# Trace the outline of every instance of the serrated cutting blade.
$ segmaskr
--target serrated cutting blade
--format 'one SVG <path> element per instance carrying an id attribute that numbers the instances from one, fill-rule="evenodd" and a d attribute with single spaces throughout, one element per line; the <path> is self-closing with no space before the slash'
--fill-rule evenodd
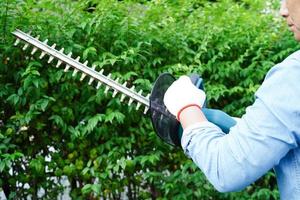
<path id="1" fill-rule="evenodd" d="M 136 92 L 133 87 L 127 89 L 126 82 L 122 84 L 118 82 L 119 79 L 114 80 L 110 77 L 110 73 L 107 77 L 103 73 L 103 69 L 99 72 L 95 70 L 95 66 L 89 67 L 87 66 L 88 62 L 87 61 L 83 64 L 79 61 L 80 57 L 73 59 L 71 56 L 71 51 L 68 55 L 64 54 L 64 47 L 60 50 L 55 49 L 56 45 L 48 46 L 48 39 L 45 39 L 42 43 L 39 39 L 39 37 L 34 38 L 29 34 L 23 32 L 19 30 L 15 30 L 12 34 L 17 38 L 16 42 L 13 44 L 18 45 L 20 41 L 25 42 L 25 46 L 22 48 L 27 49 L 29 45 L 33 46 L 32 55 L 38 50 L 42 51 L 41 52 L 40 59 L 47 55 L 49 56 L 48 63 L 52 63 L 53 59 L 57 59 L 56 66 L 58 68 L 61 64 L 65 64 L 66 66 L 64 71 L 67 72 L 70 67 L 74 68 L 72 76 L 75 76 L 78 72 L 82 73 L 81 79 L 84 79 L 85 76 L 89 76 L 89 84 L 92 84 L 93 80 L 98 82 L 96 88 L 98 89 L 102 84 L 106 85 L 106 92 L 110 89 L 112 89 L 113 97 L 118 93 L 121 93 L 121 102 L 128 96 L 129 101 L 128 105 L 131 105 L 133 101 L 137 101 L 136 102 L 138 110 L 142 104 L 145 107 L 144 112 L 145 114 L 149 109 L 149 93 L 146 97 L 140 92 Z"/>

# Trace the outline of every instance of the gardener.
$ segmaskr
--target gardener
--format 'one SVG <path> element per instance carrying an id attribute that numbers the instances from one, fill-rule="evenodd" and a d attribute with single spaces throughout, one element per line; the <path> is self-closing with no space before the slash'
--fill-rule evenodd
<path id="1" fill-rule="evenodd" d="M 168 109 L 181 123 L 184 129 L 183 136 L 181 142 L 184 152 L 195 162 L 218 191 L 225 192 L 241 190 L 262 176 L 272 168 L 275 169 L 277 180 L 279 187 L 281 198 L 291 200 L 300 199 L 300 83 L 300 50 L 291 55 L 282 62 L 273 67 L 267 74 L 264 81 L 261 86 L 255 94 L 255 103 L 247 108 L 246 112 L 238 122 L 236 126 L 232 127 L 229 134 L 225 135 L 217 126 L 207 121 L 201 110 L 202 103 L 205 99 L 205 93 L 194 86 L 188 77 L 184 76 L 175 81 L 167 91 L 164 97 L 164 102 Z M 296 40 L 300 41 L 300 0 L 286 0 L 281 3 L 280 13 L 285 19 Z"/>

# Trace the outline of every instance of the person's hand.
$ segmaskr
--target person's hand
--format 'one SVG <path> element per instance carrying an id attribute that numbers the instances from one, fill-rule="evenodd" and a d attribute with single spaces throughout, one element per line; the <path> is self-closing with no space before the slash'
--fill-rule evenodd
<path id="1" fill-rule="evenodd" d="M 193 106 L 197 107 L 201 109 L 205 101 L 206 97 L 204 91 L 198 88 L 193 84 L 188 76 L 182 76 L 177 80 L 169 87 L 164 96 L 164 103 L 170 113 L 171 113 L 178 118 L 176 119 L 180 121 L 180 116 L 181 112 L 185 109 Z"/>

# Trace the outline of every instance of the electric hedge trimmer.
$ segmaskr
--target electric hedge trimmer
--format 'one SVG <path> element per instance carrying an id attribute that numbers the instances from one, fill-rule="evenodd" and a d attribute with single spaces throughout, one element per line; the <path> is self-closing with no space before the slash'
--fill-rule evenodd
<path id="1" fill-rule="evenodd" d="M 18 38 L 13 45 L 17 46 L 21 41 L 26 42 L 22 49 L 26 50 L 30 45 L 33 46 L 31 53 L 33 56 L 38 50 L 42 52 L 39 57 L 41 60 L 44 56 L 49 55 L 48 61 L 49 65 L 55 59 L 57 60 L 56 67 L 57 68 L 64 64 L 65 65 L 64 72 L 69 71 L 72 67 L 73 71 L 72 75 L 75 76 L 78 72 L 82 72 L 80 80 L 82 81 L 86 76 L 89 77 L 89 86 L 95 82 L 96 89 L 99 89 L 102 84 L 106 86 L 104 93 L 106 94 L 110 89 L 113 90 L 113 99 L 117 93 L 121 93 L 121 102 L 123 102 L 127 96 L 129 98 L 128 103 L 129 107 L 134 101 L 136 104 L 136 111 L 143 106 L 144 108 L 144 114 L 150 113 L 153 126 L 158 136 L 167 143 L 176 146 L 180 146 L 180 141 L 182 134 L 182 129 L 179 123 L 173 115 L 169 113 L 163 102 L 164 95 L 169 86 L 176 80 L 170 73 L 164 73 L 159 76 L 155 82 L 151 92 L 152 93 L 145 96 L 144 97 L 142 89 L 138 93 L 134 89 L 134 85 L 130 88 L 127 87 L 125 81 L 122 85 L 117 77 L 114 81 L 111 77 L 111 74 L 105 75 L 103 73 L 103 69 L 99 72 L 95 70 L 96 66 L 89 67 L 87 60 L 82 64 L 79 56 L 75 59 L 71 58 L 72 53 L 64 54 L 64 48 L 56 51 L 56 43 L 51 46 L 47 44 L 48 40 L 47 39 L 42 42 L 39 39 L 39 35 L 35 38 L 19 30 L 15 30 L 12 34 Z M 207 119 L 221 128 L 226 133 L 228 133 L 229 129 L 236 124 L 236 120 L 220 110 L 210 109 L 203 107 L 203 111 Z M 203 89 L 203 80 L 196 74 L 190 76 L 191 80 L 198 88 Z"/>

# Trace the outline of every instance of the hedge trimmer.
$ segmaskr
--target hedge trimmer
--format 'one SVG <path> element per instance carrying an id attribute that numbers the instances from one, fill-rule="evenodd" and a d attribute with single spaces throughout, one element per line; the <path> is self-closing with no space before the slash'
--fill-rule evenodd
<path id="1" fill-rule="evenodd" d="M 158 136 L 162 138 L 166 142 L 171 145 L 180 146 L 180 142 L 182 131 L 180 124 L 172 114 L 168 112 L 163 102 L 164 95 L 169 86 L 176 80 L 170 73 L 164 73 L 159 76 L 155 82 L 151 92 L 152 93 L 145 96 L 144 97 L 142 89 L 138 92 L 135 91 L 134 86 L 128 89 L 126 81 L 122 84 L 120 83 L 118 78 L 114 80 L 111 78 L 111 74 L 105 75 L 104 76 L 103 69 L 99 72 L 95 70 L 96 65 L 88 66 L 88 62 L 80 63 L 80 56 L 75 59 L 72 58 L 72 53 L 64 54 L 64 48 L 56 51 L 56 43 L 50 46 L 47 44 L 48 40 L 47 39 L 41 42 L 38 35 L 36 38 L 19 30 L 15 30 L 12 34 L 18 38 L 13 45 L 17 46 L 21 41 L 26 42 L 22 49 L 25 50 L 29 47 L 29 45 L 33 46 L 31 53 L 33 56 L 38 50 L 42 52 L 39 57 L 41 59 L 48 54 L 49 57 L 47 63 L 50 63 L 57 59 L 56 68 L 57 68 L 64 64 L 65 65 L 64 72 L 69 71 L 72 67 L 73 71 L 72 76 L 76 76 L 77 72 L 81 72 L 81 81 L 87 76 L 89 79 L 88 84 L 90 85 L 95 82 L 96 89 L 99 89 L 101 85 L 105 85 L 105 94 L 111 89 L 113 92 L 112 97 L 114 98 L 118 93 L 122 93 L 120 99 L 122 103 L 127 96 L 129 98 L 128 103 L 129 107 L 134 101 L 136 104 L 136 111 L 143 106 L 144 108 L 144 114 L 150 113 L 153 126 Z M 217 125 L 225 132 L 227 133 L 232 126 L 235 125 L 236 121 L 225 113 L 219 110 L 203 108 L 203 112 L 208 120 Z M 198 88 L 203 89 L 203 80 L 197 75 L 191 75 L 190 77 L 192 81 Z"/>

